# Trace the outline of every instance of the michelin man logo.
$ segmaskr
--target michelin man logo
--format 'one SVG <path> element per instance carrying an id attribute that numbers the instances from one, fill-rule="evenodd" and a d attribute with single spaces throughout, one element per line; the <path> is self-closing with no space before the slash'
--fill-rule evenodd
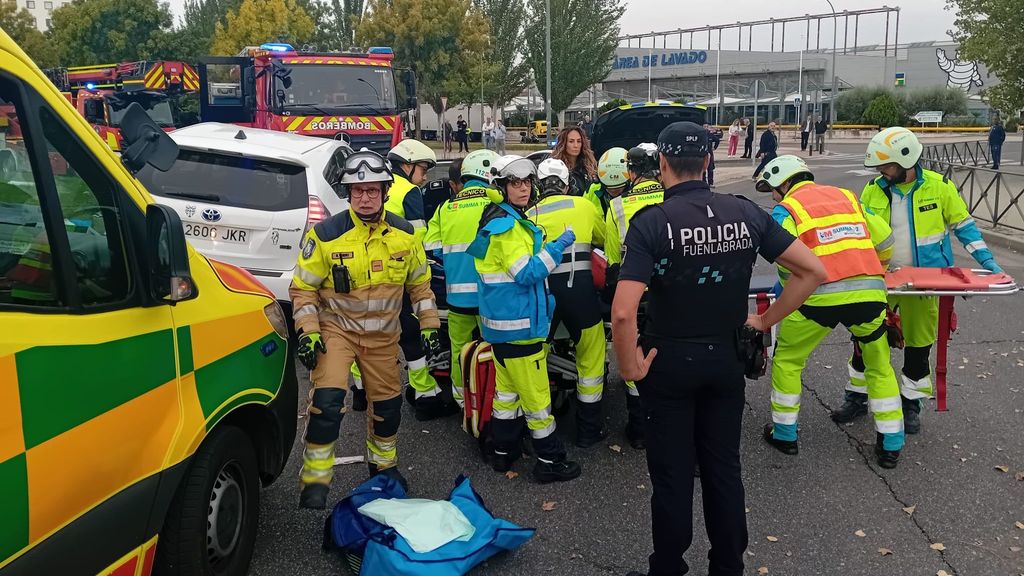
<path id="1" fill-rule="evenodd" d="M 944 49 L 936 49 L 937 61 L 939 68 L 947 73 L 947 87 L 959 89 L 965 92 L 969 92 L 975 85 L 979 87 L 983 85 L 977 61 L 962 61 L 956 60 L 956 54 L 952 60 L 947 57 Z"/>

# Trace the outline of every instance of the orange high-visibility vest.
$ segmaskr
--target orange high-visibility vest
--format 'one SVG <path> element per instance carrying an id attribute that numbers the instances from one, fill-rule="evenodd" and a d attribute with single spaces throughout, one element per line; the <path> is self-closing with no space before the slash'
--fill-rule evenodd
<path id="1" fill-rule="evenodd" d="M 822 261 L 828 274 L 826 282 L 833 282 L 861 275 L 883 275 L 884 271 L 876 253 L 862 208 L 856 198 L 848 191 L 840 188 L 809 183 L 804 185 L 787 195 L 781 203 L 788 209 L 796 224 L 797 236 Z"/>

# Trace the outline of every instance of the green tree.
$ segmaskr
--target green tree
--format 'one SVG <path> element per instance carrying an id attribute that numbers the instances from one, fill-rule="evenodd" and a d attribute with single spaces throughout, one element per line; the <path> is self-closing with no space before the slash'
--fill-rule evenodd
<path id="1" fill-rule="evenodd" d="M 1008 111 L 1015 111 L 1024 108 L 1024 37 L 1021 33 L 1021 23 L 1024 18 L 1021 0 L 947 0 L 947 9 L 956 10 L 956 18 L 951 35 L 960 43 L 959 52 L 960 59 L 981 61 L 991 73 L 999 78 L 999 84 L 985 89 L 983 93 L 995 107 Z"/>
<path id="2" fill-rule="evenodd" d="M 920 111 L 943 111 L 946 116 L 960 116 L 968 114 L 967 96 L 963 91 L 942 86 L 935 86 L 915 89 L 906 94 L 904 110 L 908 116 Z"/>
<path id="3" fill-rule="evenodd" d="M 210 50 L 212 54 L 223 55 L 233 55 L 246 46 L 258 45 L 270 41 L 288 42 L 299 46 L 313 35 L 315 24 L 308 14 L 293 0 L 244 0 L 236 11 L 228 11 L 225 26 L 217 22 Z"/>
<path id="4" fill-rule="evenodd" d="M 874 124 L 884 127 L 894 126 L 902 124 L 902 113 L 898 103 L 891 93 L 882 93 L 871 101 L 865 110 L 862 119 L 863 123 Z"/>
<path id="5" fill-rule="evenodd" d="M 536 83 L 543 93 L 546 85 L 545 48 L 545 2 L 550 1 L 551 39 L 551 106 L 553 112 L 560 113 L 570 106 L 573 100 L 592 85 L 603 81 L 610 71 L 620 31 L 619 20 L 626 8 L 617 0 L 529 0 L 531 23 L 526 30 L 527 60 L 534 71 Z"/>
<path id="6" fill-rule="evenodd" d="M 312 37 L 308 39 L 308 43 L 318 51 L 346 51 L 354 45 L 354 28 L 361 18 L 364 6 L 364 0 L 299 0 L 299 4 L 308 12 L 313 21 L 317 24 Z"/>
<path id="7" fill-rule="evenodd" d="M 489 28 L 487 20 L 481 11 L 468 0 L 370 0 L 367 13 L 356 28 L 356 41 L 361 45 L 378 45 L 391 46 L 395 51 L 397 65 L 411 68 L 417 75 L 419 101 L 432 105 L 435 111 L 441 111 L 441 96 L 448 96 L 450 106 L 473 101 L 479 94 L 481 73 L 486 73 L 479 63 L 486 53 Z M 416 133 L 420 135 L 420 115 L 417 115 Z"/>
<path id="8" fill-rule="evenodd" d="M 485 87 L 485 99 L 499 109 L 521 94 L 529 86 L 531 79 L 530 64 L 526 61 L 524 53 L 525 29 L 527 18 L 524 0 L 480 0 L 479 3 L 490 24 L 490 41 L 487 61 L 494 67 L 487 77 L 488 81 Z"/>
<path id="9" fill-rule="evenodd" d="M 53 10 L 49 37 L 56 46 L 61 64 L 68 66 L 172 57 L 174 46 L 168 40 L 173 18 L 168 3 L 155 0 L 78 0 Z"/>
<path id="10" fill-rule="evenodd" d="M 620 98 L 616 98 L 607 102 L 602 106 L 598 108 L 598 114 L 602 114 L 607 111 L 612 110 L 621 106 L 629 104 L 626 100 Z"/>
<path id="11" fill-rule="evenodd" d="M 16 0 L 0 0 L 0 28 L 7 32 L 15 42 L 19 46 L 41 67 L 51 67 L 57 65 L 57 55 L 55 47 L 36 27 L 36 19 L 27 9 L 18 7 Z"/>
<path id="12" fill-rule="evenodd" d="M 836 117 L 838 122 L 857 123 L 861 122 L 865 112 L 871 102 L 880 95 L 892 93 L 887 88 L 878 86 L 864 86 L 841 92 L 836 99 Z"/>
<path id="13" fill-rule="evenodd" d="M 209 55 L 217 24 L 225 26 L 227 22 L 227 14 L 231 11 L 238 11 L 242 0 L 186 0 L 183 9 L 181 24 L 173 33 L 178 57 L 188 61 L 195 61 L 202 57 Z"/>

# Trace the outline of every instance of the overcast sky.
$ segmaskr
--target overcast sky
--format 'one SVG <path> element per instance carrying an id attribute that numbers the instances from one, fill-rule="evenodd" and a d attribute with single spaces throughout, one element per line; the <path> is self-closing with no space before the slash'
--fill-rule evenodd
<path id="1" fill-rule="evenodd" d="M 631 34 L 775 18 L 779 18 L 831 12 L 826 0 L 727 0 L 700 2 L 689 1 L 667 2 L 663 0 L 625 0 L 626 10 L 621 22 L 623 34 Z M 903 0 L 899 2 L 880 0 L 832 0 L 837 11 L 876 8 L 888 4 L 901 7 L 899 43 L 935 40 L 949 40 L 946 31 L 952 27 L 954 15 L 944 9 L 944 0 Z M 861 18 L 859 33 L 860 45 L 881 42 L 884 36 L 885 22 L 884 14 Z M 770 29 L 755 30 L 754 44 L 756 49 L 760 40 L 769 41 Z M 822 28 L 822 45 L 831 40 L 831 25 L 823 21 Z M 175 16 L 180 16 L 184 0 L 169 0 Z M 807 29 L 794 31 L 787 27 L 787 36 L 800 38 Z M 723 47 L 735 46 L 735 35 L 730 44 L 729 35 L 723 35 Z M 843 26 L 840 18 L 838 44 L 842 46 Z M 850 46 L 853 42 L 854 21 L 850 18 Z M 812 46 L 816 31 L 812 24 Z M 787 40 L 787 48 L 794 45 Z M 895 22 L 891 34 L 893 39 Z M 782 34 L 779 26 L 777 34 Z"/>

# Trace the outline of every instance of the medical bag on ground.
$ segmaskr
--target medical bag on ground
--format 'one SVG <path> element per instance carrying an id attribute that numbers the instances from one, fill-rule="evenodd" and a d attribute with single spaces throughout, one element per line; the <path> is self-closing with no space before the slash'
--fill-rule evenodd
<path id="1" fill-rule="evenodd" d="M 324 550 L 334 551 L 340 554 L 353 573 L 359 574 L 363 551 L 372 536 L 385 533 L 388 527 L 362 514 L 358 510 L 361 506 L 378 499 L 406 498 L 406 494 L 400 483 L 394 477 L 384 474 L 377 474 L 352 490 L 350 494 L 336 504 L 325 522 L 322 546 Z"/>
<path id="2" fill-rule="evenodd" d="M 463 429 L 477 439 L 482 457 L 486 460 L 493 449 L 490 431 L 490 425 L 496 382 L 496 374 L 491 344 L 481 340 L 475 340 L 466 344 L 462 349 L 459 360 L 462 369 L 464 406 Z"/>
<path id="3" fill-rule="evenodd" d="M 366 576 L 460 576 L 466 574 L 473 568 L 498 553 L 518 548 L 534 535 L 534 529 L 520 527 L 505 520 L 493 517 L 487 510 L 481 498 L 472 488 L 468 478 L 460 477 L 449 499 L 473 526 L 475 531 L 467 541 L 455 540 L 429 552 L 419 553 L 413 551 L 409 543 L 393 529 L 374 534 L 366 546 L 360 574 Z"/>

